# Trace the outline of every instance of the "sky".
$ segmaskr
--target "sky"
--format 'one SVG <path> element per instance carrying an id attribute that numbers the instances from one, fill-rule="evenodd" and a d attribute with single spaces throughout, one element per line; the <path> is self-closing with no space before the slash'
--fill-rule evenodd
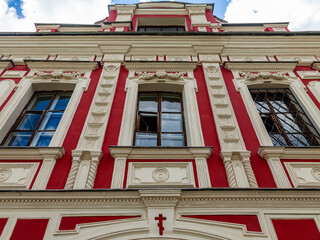
<path id="1" fill-rule="evenodd" d="M 108 4 L 117 4 L 145 2 L 151 2 L 155 0 L 0 0 L 0 32 L 31 32 L 35 31 L 34 23 L 64 23 L 91 24 L 108 16 Z M 231 23 L 268 22 L 290 22 L 289 29 L 293 31 L 302 31 L 307 30 L 316 31 L 320 31 L 320 0 L 192 0 L 188 1 L 180 0 L 180 2 L 199 3 L 215 3 L 214 14 L 219 17 L 226 20 Z"/>

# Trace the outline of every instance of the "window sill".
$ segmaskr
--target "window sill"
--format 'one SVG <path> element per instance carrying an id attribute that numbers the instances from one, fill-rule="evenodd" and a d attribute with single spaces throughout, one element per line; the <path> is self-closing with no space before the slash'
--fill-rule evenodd
<path id="1" fill-rule="evenodd" d="M 136 159 L 188 159 L 203 158 L 207 159 L 210 157 L 213 147 L 187 147 L 189 146 L 181 147 L 146 147 L 124 146 L 109 146 L 110 152 L 113 158 L 117 158 Z"/>
<path id="2" fill-rule="evenodd" d="M 258 153 L 262 158 L 267 159 L 273 158 L 286 159 L 320 159 L 320 147 L 285 147 L 265 146 L 260 146 L 258 152 Z"/>
<path id="3" fill-rule="evenodd" d="M 36 160 L 53 159 L 57 160 L 63 156 L 65 152 L 63 147 L 0 147 L 0 160 Z"/>

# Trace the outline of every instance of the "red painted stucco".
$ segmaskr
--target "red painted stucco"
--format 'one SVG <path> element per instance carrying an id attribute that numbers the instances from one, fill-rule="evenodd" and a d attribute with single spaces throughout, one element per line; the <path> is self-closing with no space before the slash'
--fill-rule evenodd
<path id="1" fill-rule="evenodd" d="M 2 233 L 4 228 L 5 228 L 6 224 L 8 220 L 8 218 L 0 218 L 0 237 Z"/>
<path id="2" fill-rule="evenodd" d="M 119 220 L 126 219 L 137 218 L 142 216 L 78 216 L 76 217 L 62 217 L 61 220 L 59 227 L 60 232 L 61 231 L 68 230 L 74 230 L 76 229 L 76 225 L 80 224 L 93 223 L 102 222 Z"/>
<path id="3" fill-rule="evenodd" d="M 279 240 L 318 240 L 320 239 L 320 235 L 319 230 L 314 220 L 315 219 L 272 219 L 272 222 L 274 226 L 278 239 Z"/>
<path id="4" fill-rule="evenodd" d="M 255 215 L 182 215 L 182 217 L 195 218 L 195 219 L 208 220 L 222 222 L 232 223 L 245 225 L 247 230 L 249 231 L 258 232 L 262 232 L 261 228 L 260 223 L 257 216 Z"/>
<path id="5" fill-rule="evenodd" d="M 42 240 L 44 236 L 47 226 L 49 219 L 18 219 L 11 236 L 10 240 Z"/>

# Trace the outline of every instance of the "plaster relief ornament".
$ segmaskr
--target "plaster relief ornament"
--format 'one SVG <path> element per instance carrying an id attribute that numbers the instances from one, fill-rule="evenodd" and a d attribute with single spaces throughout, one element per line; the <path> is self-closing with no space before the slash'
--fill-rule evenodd
<path id="1" fill-rule="evenodd" d="M 181 79 L 184 74 L 185 76 L 185 72 L 181 72 L 169 73 L 162 71 L 158 71 L 154 73 L 146 72 L 138 72 L 136 73 L 140 76 L 139 79 L 144 80 L 150 80 L 154 78 L 163 79 L 167 78 L 173 80 L 177 80 Z"/>
<path id="2" fill-rule="evenodd" d="M 241 75 L 245 77 L 245 79 L 251 81 L 259 79 L 267 79 L 282 80 L 287 79 L 286 74 L 285 72 L 274 72 L 276 73 L 268 72 L 261 72 L 257 73 L 247 72 L 242 72 Z"/>
<path id="3" fill-rule="evenodd" d="M 39 71 L 35 72 L 34 78 L 50 79 L 59 80 L 63 78 L 66 79 L 70 80 L 71 79 L 75 79 L 80 77 L 85 73 L 81 72 L 46 72 Z"/>
<path id="4" fill-rule="evenodd" d="M 0 169 L 0 183 L 2 183 L 9 179 L 12 174 L 12 171 L 10 169 L 6 169 L 2 168 L 4 169 Z"/>
<path id="5" fill-rule="evenodd" d="M 320 168 L 313 168 L 312 170 L 312 174 L 315 179 L 320 182 Z"/>
<path id="6" fill-rule="evenodd" d="M 170 175 L 168 170 L 165 168 L 158 168 L 154 170 L 153 169 L 152 176 L 153 178 L 156 182 L 161 183 L 166 182 L 168 179 Z"/>
<path id="7" fill-rule="evenodd" d="M 119 67 L 112 65 L 107 65 L 103 68 L 108 72 L 114 72 L 119 69 L 117 68 Z"/>

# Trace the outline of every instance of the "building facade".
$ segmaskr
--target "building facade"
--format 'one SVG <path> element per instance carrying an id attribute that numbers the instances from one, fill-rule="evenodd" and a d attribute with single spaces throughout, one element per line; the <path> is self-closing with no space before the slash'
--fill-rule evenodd
<path id="1" fill-rule="evenodd" d="M 171 2 L 157 2 L 132 5 L 109 5 L 109 17 L 91 25 L 59 24 L 37 24 L 35 33 L 0 33 L 0 239 L 54 239 L 58 240 L 87 239 L 170 239 L 279 240 L 320 239 L 320 110 L 320 37 L 318 32 L 289 32 L 287 23 L 232 24 L 213 16 L 214 5 Z"/>

